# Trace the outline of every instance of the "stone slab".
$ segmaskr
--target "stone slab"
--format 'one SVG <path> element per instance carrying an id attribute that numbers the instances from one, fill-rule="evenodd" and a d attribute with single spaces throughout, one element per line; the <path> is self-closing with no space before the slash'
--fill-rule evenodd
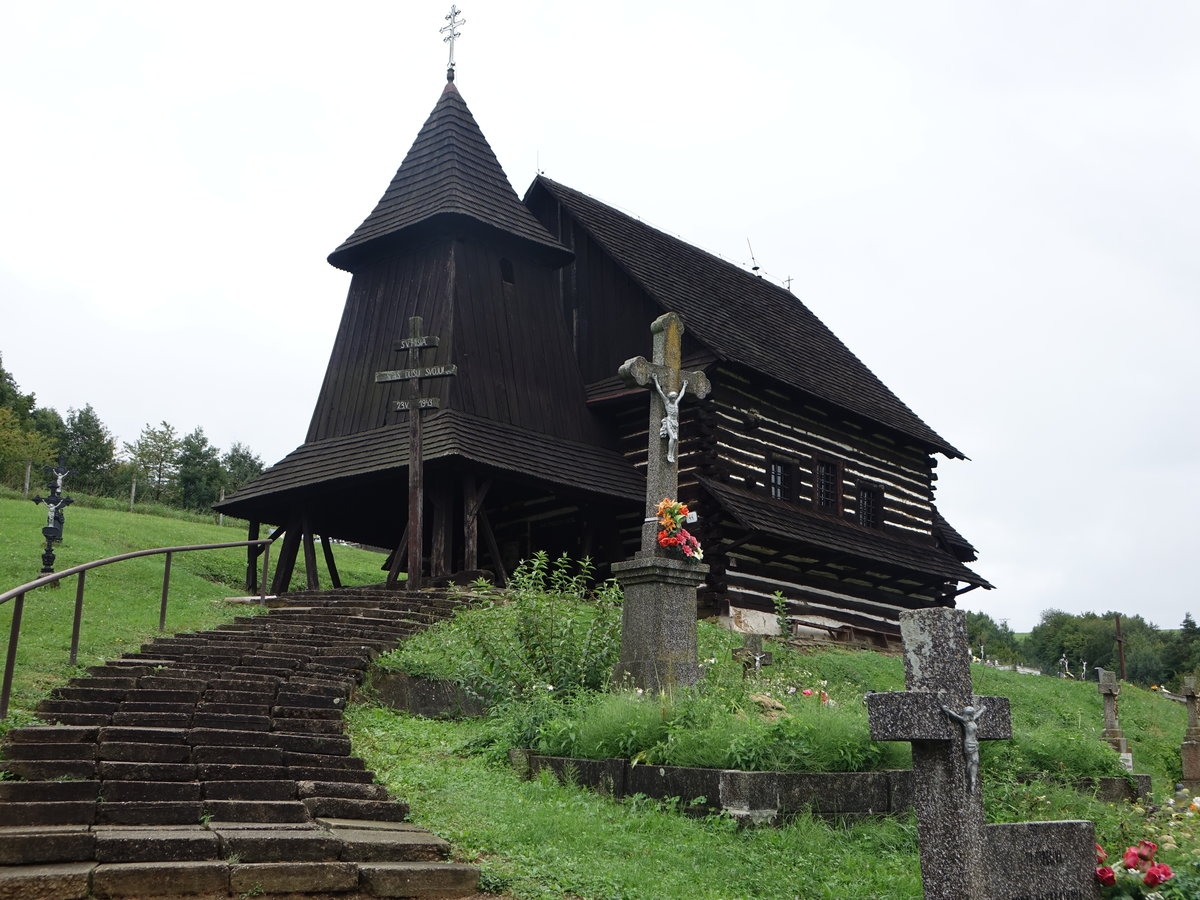
<path id="1" fill-rule="evenodd" d="M 37 865 L 15 866 L 0 870 L 0 896 L 7 900 L 79 900 L 88 896 L 92 873 L 96 866 L 95 862 L 77 862 Z"/>
<path id="2" fill-rule="evenodd" d="M 351 861 L 435 861 L 444 859 L 449 855 L 450 846 L 447 841 L 429 832 L 419 830 L 391 831 L 360 829 L 340 829 L 335 832 L 336 839 L 342 843 L 341 859 Z"/>
<path id="3" fill-rule="evenodd" d="M 404 863 L 364 863 L 359 866 L 361 886 L 375 897 L 436 898 L 462 897 L 473 893 L 478 886 L 479 870 L 475 867 L 452 863 L 408 862 Z"/>
<path id="4" fill-rule="evenodd" d="M 239 781 L 212 781 L 203 783 L 204 798 L 208 800 L 249 800 L 288 801 L 297 799 L 296 784 L 288 780 L 277 780 L 255 781 L 243 780 Z"/>
<path id="5" fill-rule="evenodd" d="M 214 820 L 231 821 L 276 822 L 305 822 L 309 817 L 304 804 L 299 801 L 216 800 L 208 800 L 204 802 L 204 813 Z"/>
<path id="6" fill-rule="evenodd" d="M 92 743 L 96 741 L 99 728 L 95 726 L 25 726 L 11 729 L 5 734 L 5 741 L 13 743 Z"/>
<path id="7" fill-rule="evenodd" d="M 95 821 L 97 801 L 83 801 L 12 803 L 0 803 L 0 826 L 23 825 L 54 825 L 91 824 Z"/>
<path id="8" fill-rule="evenodd" d="M 142 862 L 101 864 L 92 872 L 92 888 L 94 896 L 100 898 L 126 898 L 171 897 L 210 893 L 225 896 L 229 889 L 229 867 L 224 861 L 203 861 Z"/>
<path id="9" fill-rule="evenodd" d="M 122 825 L 194 825 L 199 823 L 202 815 L 202 803 L 198 801 L 149 801 L 105 802 L 97 805 L 97 822 L 101 824 Z"/>
<path id="10" fill-rule="evenodd" d="M 331 817 L 321 817 L 316 820 L 319 825 L 335 830 L 349 829 L 355 830 L 404 831 L 426 831 L 422 827 L 410 822 L 397 822 L 363 819 L 355 819 Z"/>
<path id="11" fill-rule="evenodd" d="M 594 760 L 530 755 L 529 760 L 530 772 L 535 773 L 545 769 L 552 771 L 561 782 L 578 784 L 595 790 L 599 793 L 616 798 L 625 797 L 629 767 L 626 759 L 617 758 Z"/>
<path id="12" fill-rule="evenodd" d="M 337 797 L 349 799 L 374 800 L 388 800 L 387 790 L 383 785 L 352 782 L 330 781 L 317 781 L 307 780 L 296 782 L 296 789 L 298 796 L 302 799 L 310 797 Z"/>
<path id="13" fill-rule="evenodd" d="M 93 859 L 95 847 L 95 836 L 86 830 L 86 826 L 79 826 L 80 830 L 49 832 L 31 830 L 25 834 L 0 833 L 0 866 L 7 866 L 87 860 Z M 0 889 L 0 897 L 4 895 Z"/>
<path id="14" fill-rule="evenodd" d="M 236 895 L 251 896 L 258 892 L 269 894 L 312 893 L 320 891 L 335 893 L 349 891 L 358 887 L 359 878 L 358 867 L 352 863 L 338 862 L 275 862 L 277 863 L 235 864 L 230 867 L 229 879 L 230 891 Z"/>
<path id="15" fill-rule="evenodd" d="M 101 862 L 124 863 L 142 862 L 195 861 L 215 859 L 218 855 L 219 843 L 217 835 L 198 826 L 185 830 L 170 830 L 164 829 L 131 831 L 124 829 L 101 830 L 96 832 L 96 859 Z"/>
<path id="16" fill-rule="evenodd" d="M 408 817 L 409 805 L 402 801 L 389 801 L 361 800 L 332 797 L 311 797 L 300 801 L 313 818 L 324 817 L 352 818 L 359 817 L 367 819 L 390 821 L 403 821 Z"/>
<path id="17" fill-rule="evenodd" d="M 328 832 L 320 831 L 261 828 L 257 829 L 219 829 L 215 831 L 221 842 L 221 856 L 228 859 L 235 857 L 246 863 L 300 861 L 330 861 L 342 858 L 342 843 Z"/>
<path id="18" fill-rule="evenodd" d="M 0 801 L 20 803 L 25 802 L 44 802 L 95 801 L 100 793 L 100 782 L 93 780 L 85 781 L 36 781 L 30 782 L 8 781 L 0 782 Z"/>
<path id="19" fill-rule="evenodd" d="M 629 794 L 640 793 L 652 798 L 665 799 L 674 797 L 689 798 L 704 798 L 704 803 L 695 805 L 712 811 L 719 807 L 721 770 L 681 767 L 646 765 L 629 767 L 625 788 Z"/>

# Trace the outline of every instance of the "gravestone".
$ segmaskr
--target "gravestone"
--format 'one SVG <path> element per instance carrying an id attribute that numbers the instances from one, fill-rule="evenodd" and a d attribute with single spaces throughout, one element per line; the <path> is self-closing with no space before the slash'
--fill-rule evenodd
<path id="1" fill-rule="evenodd" d="M 743 662 L 743 677 L 752 674 L 759 674 L 762 668 L 773 664 L 773 654 L 769 651 L 763 651 L 763 636 L 759 634 L 744 634 L 743 639 L 743 646 L 739 648 L 734 648 L 731 652 L 733 659 Z"/>
<path id="2" fill-rule="evenodd" d="M 1194 796 L 1200 792 L 1200 723 L 1197 718 L 1197 697 L 1196 680 L 1194 676 L 1184 677 L 1182 692 L 1187 707 L 1188 723 L 1184 741 L 1181 747 L 1182 765 L 1182 781 L 1184 789 Z"/>
<path id="3" fill-rule="evenodd" d="M 653 361 L 638 357 L 625 361 L 618 374 L 629 384 L 650 388 L 646 505 L 640 548 L 631 561 L 614 564 L 612 570 L 623 591 L 621 651 L 613 676 L 617 683 L 657 692 L 696 682 L 699 676 L 696 647 L 696 588 L 707 573 L 708 567 L 691 559 L 678 559 L 658 543 L 657 505 L 665 498 L 678 499 L 679 404 L 685 397 L 704 398 L 711 388 L 703 371 L 682 372 L 681 339 L 684 328 L 679 315 L 669 312 L 652 322 Z"/>
<path id="4" fill-rule="evenodd" d="M 1012 738 L 1008 698 L 973 695 L 964 614 L 956 609 L 934 608 L 901 613 L 900 621 L 905 650 L 906 691 L 867 695 L 871 735 L 873 740 L 907 740 L 913 744 L 913 804 L 918 818 L 922 878 L 925 900 L 1091 900 L 1099 895 L 1094 875 L 1094 828 L 1091 822 L 1019 823 L 1015 825 L 985 825 L 979 772 L 979 741 Z"/>
<path id="5" fill-rule="evenodd" d="M 1119 724 L 1117 699 L 1120 691 L 1115 672 L 1097 666 L 1098 684 L 1098 691 L 1102 695 L 1104 707 L 1104 729 L 1101 736 L 1121 755 L 1122 762 L 1129 771 L 1133 770 L 1132 755 Z"/>

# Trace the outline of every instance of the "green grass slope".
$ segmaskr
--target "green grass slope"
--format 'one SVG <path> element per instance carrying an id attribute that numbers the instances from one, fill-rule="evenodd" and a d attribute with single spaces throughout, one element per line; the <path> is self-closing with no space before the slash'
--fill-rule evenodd
<path id="1" fill-rule="evenodd" d="M 116 563 L 87 573 L 78 666 L 94 665 L 137 648 L 157 634 L 165 556 L 159 555 Z M 66 509 L 63 543 L 56 545 L 56 569 L 60 571 L 85 562 L 149 548 L 245 540 L 245 524 L 237 521 L 225 526 L 91 507 L 82 499 Z M 15 710 L 29 710 L 51 689 L 77 673 L 68 664 L 77 577 L 65 579 L 60 588 L 40 588 L 26 596 L 11 706 Z M 171 633 L 209 628 L 247 612 L 248 607 L 221 603 L 224 597 L 244 595 L 245 548 L 173 554 L 166 628 Z M 27 500 L 0 498 L 0 593 L 39 577 L 45 509 Z M 344 584 L 378 583 L 382 578 L 379 554 L 335 545 L 335 559 Z M 13 603 L 0 605 L 0 662 L 7 652 Z"/>

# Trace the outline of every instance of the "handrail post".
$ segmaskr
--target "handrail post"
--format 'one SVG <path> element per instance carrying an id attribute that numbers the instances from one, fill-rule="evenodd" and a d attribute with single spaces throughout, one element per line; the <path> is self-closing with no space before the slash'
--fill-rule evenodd
<path id="1" fill-rule="evenodd" d="M 160 609 L 159 630 L 162 633 L 165 629 L 166 616 L 172 557 L 172 553 L 168 551 L 165 555 L 165 565 Z"/>
<path id="2" fill-rule="evenodd" d="M 76 665 L 81 623 L 85 586 L 86 570 L 79 573 L 78 579 L 70 651 L 70 665 Z"/>
<path id="3" fill-rule="evenodd" d="M 263 546 L 263 556 L 262 569 L 260 581 L 260 605 L 266 606 L 267 584 L 267 580 L 270 552 L 272 544 L 268 543 Z"/>
<path id="4" fill-rule="evenodd" d="M 11 690 L 24 601 L 24 592 L 14 597 L 13 611 L 2 686 L 0 686 L 0 718 L 6 717 L 8 713 Z"/>

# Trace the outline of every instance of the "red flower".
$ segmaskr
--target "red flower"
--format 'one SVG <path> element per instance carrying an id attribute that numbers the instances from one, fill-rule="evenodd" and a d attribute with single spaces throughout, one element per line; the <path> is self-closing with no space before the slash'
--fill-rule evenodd
<path id="1" fill-rule="evenodd" d="M 1123 865 L 1129 869 L 1141 869 L 1143 861 L 1136 847 L 1130 847 L 1123 853 Z"/>
<path id="2" fill-rule="evenodd" d="M 1161 863 L 1156 863 L 1150 866 L 1144 877 L 1144 883 L 1148 886 L 1155 886 L 1161 884 L 1173 877 L 1173 873 L 1168 865 Z"/>
<path id="3" fill-rule="evenodd" d="M 1158 848 L 1156 843 L 1143 840 L 1138 842 L 1137 848 L 1138 854 L 1143 860 L 1152 861 Z"/>
<path id="4" fill-rule="evenodd" d="M 1111 886 L 1115 884 L 1116 880 L 1114 871 L 1111 867 L 1103 866 L 1096 868 L 1095 872 L 1097 878 L 1102 886 Z"/>
<path id="5" fill-rule="evenodd" d="M 806 688 L 801 691 L 803 696 L 811 696 L 815 693 L 812 689 Z"/>
<path id="6" fill-rule="evenodd" d="M 1097 842 L 1095 846 L 1097 857 L 1097 862 L 1102 863 L 1107 860 L 1108 856 L 1107 852 Z"/>

